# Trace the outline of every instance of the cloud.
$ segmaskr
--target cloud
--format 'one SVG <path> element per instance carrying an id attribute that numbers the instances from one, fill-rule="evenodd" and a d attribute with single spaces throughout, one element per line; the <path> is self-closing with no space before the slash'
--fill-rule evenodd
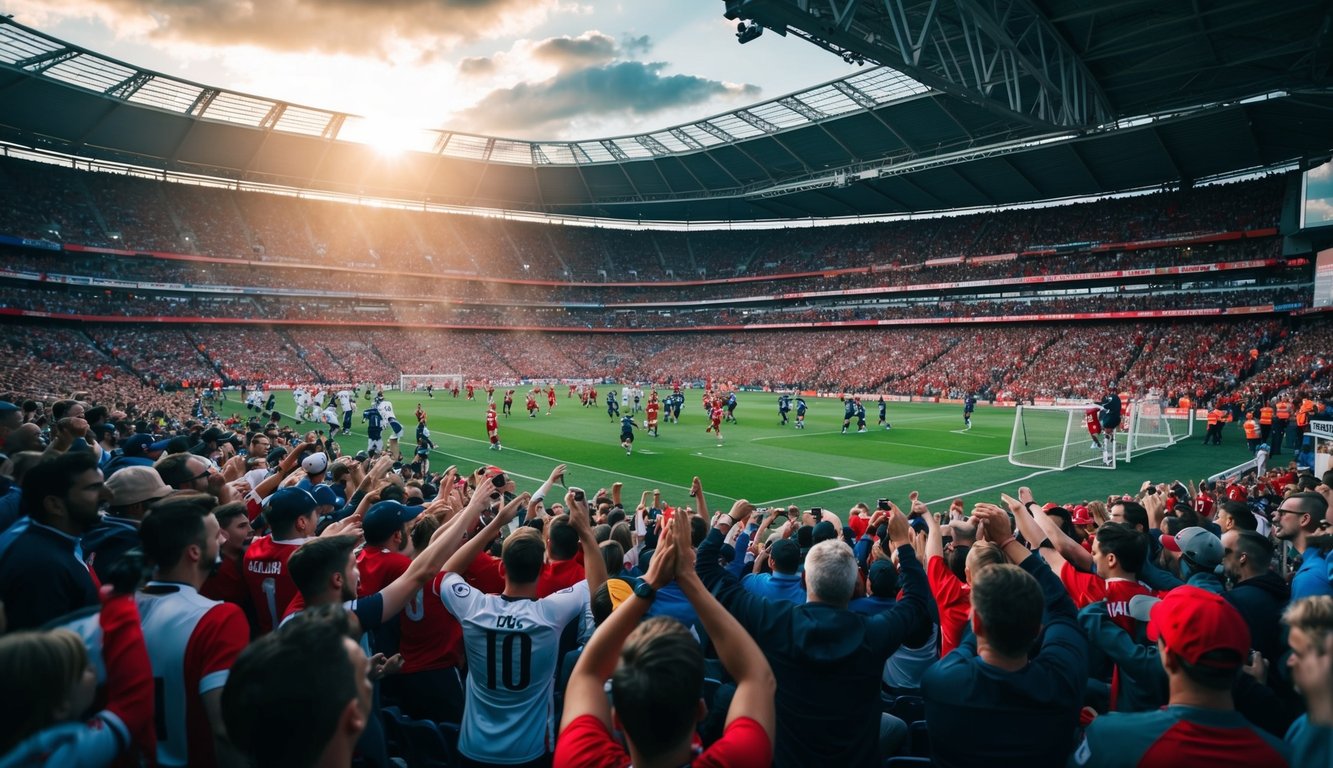
<path id="1" fill-rule="evenodd" d="M 482 131 L 551 139 L 550 133 L 568 127 L 571 120 L 614 116 L 641 117 L 683 106 L 695 105 L 717 98 L 754 99 L 761 90 L 755 85 L 729 83 L 685 74 L 664 75 L 665 62 L 617 61 L 600 65 L 560 71 L 556 76 L 541 81 L 525 82 L 491 91 L 477 103 L 456 116 L 459 121 Z"/>
<path id="2" fill-rule="evenodd" d="M 497 65 L 493 57 L 482 57 L 467 57 L 459 61 L 457 68 L 460 75 L 473 77 L 489 75 L 496 71 Z"/>
<path id="3" fill-rule="evenodd" d="M 389 58 L 404 40 L 444 46 L 521 32 L 542 23 L 551 13 L 571 10 L 555 0 L 250 0 L 84 0 L 55 4 L 42 0 L 11 0 L 21 17 L 39 20 L 97 19 L 120 34 L 141 34 L 151 42 L 163 44 L 187 43 L 204 46 L 252 46 L 273 51 L 335 53 Z"/>
<path id="4" fill-rule="evenodd" d="M 620 47 L 614 39 L 600 32 L 592 30 L 575 37 L 564 36 L 548 38 L 537 43 L 532 47 L 531 54 L 533 58 L 554 64 L 563 70 L 584 66 L 607 63 L 615 59 L 620 52 Z"/>

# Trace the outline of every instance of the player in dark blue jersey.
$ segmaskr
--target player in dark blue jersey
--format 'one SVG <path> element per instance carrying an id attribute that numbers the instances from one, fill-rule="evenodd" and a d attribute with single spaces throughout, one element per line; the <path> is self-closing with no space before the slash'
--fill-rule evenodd
<path id="1" fill-rule="evenodd" d="M 844 411 L 844 422 L 841 430 L 843 434 L 847 433 L 850 426 L 851 421 L 854 417 L 856 413 L 856 405 L 852 398 L 843 397 Z"/>
<path id="2" fill-rule="evenodd" d="M 383 417 L 378 408 L 372 407 L 363 411 L 362 422 L 367 424 L 368 452 L 372 454 L 383 451 L 383 442 L 382 438 L 383 426 Z"/>
<path id="3" fill-rule="evenodd" d="M 738 403 L 735 392 L 729 393 L 725 403 L 726 413 L 726 420 L 731 423 L 736 424 L 737 422 L 734 413 Z"/>
<path id="4" fill-rule="evenodd" d="M 795 400 L 796 412 L 796 419 L 795 428 L 800 429 L 804 429 L 804 422 L 807 409 L 807 405 L 803 397 L 798 395 Z"/>
<path id="5" fill-rule="evenodd" d="M 635 421 L 631 415 L 626 415 L 621 418 L 621 428 L 620 439 L 621 445 L 626 451 L 627 456 L 632 453 L 632 447 L 634 440 L 634 428 L 639 426 Z"/>
<path id="6" fill-rule="evenodd" d="M 608 418 L 613 419 L 620 416 L 619 399 L 614 390 L 607 391 L 606 403 Z"/>
<path id="7" fill-rule="evenodd" d="M 1100 419 L 1103 434 L 1105 438 L 1103 442 L 1103 463 L 1109 467 L 1113 462 L 1116 448 L 1116 441 L 1115 434 L 1122 421 L 1122 402 L 1117 392 L 1109 389 L 1107 395 L 1097 404 L 1101 410 Z"/>
<path id="8" fill-rule="evenodd" d="M 973 425 L 971 420 L 977 401 L 975 396 L 969 393 L 965 398 L 964 403 L 964 420 L 966 429 L 970 430 Z"/>
<path id="9" fill-rule="evenodd" d="M 863 433 L 867 431 L 866 422 L 866 410 L 859 397 L 854 399 L 855 414 L 857 421 L 858 433 Z"/>
<path id="10" fill-rule="evenodd" d="M 791 409 L 791 397 L 784 393 L 778 396 L 778 408 L 781 420 L 780 425 L 787 425 L 788 421 L 788 414 Z"/>
<path id="11" fill-rule="evenodd" d="M 891 425 L 887 420 L 887 404 L 884 397 L 881 395 L 878 400 L 878 421 L 877 425 L 883 425 L 886 430 L 891 429 Z"/>

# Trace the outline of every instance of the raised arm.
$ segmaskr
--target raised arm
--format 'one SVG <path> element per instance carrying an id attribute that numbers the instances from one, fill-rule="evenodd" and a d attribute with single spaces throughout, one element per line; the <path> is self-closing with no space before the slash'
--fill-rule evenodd
<path id="1" fill-rule="evenodd" d="M 592 530 L 590 515 L 586 500 L 575 500 L 572 490 L 566 496 L 566 505 L 569 511 L 570 524 L 578 532 L 584 559 L 584 568 L 589 594 L 594 595 L 607 578 L 605 561 L 601 554 L 599 545 Z"/>
<path id="2" fill-rule="evenodd" d="M 924 518 L 927 524 L 927 535 L 924 561 L 928 562 L 932 558 L 938 556 L 943 558 L 943 538 L 940 524 L 924 503 L 919 500 L 919 495 L 918 491 L 912 491 L 909 495 L 912 514 L 918 514 Z"/>

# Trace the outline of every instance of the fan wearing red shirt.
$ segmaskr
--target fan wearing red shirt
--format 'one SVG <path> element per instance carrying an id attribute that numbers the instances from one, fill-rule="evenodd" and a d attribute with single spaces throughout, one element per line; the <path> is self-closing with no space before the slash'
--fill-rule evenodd
<path id="1" fill-rule="evenodd" d="M 253 530 L 244 502 L 233 502 L 214 509 L 214 514 L 224 535 L 217 566 L 199 589 L 199 593 L 210 600 L 229 602 L 240 606 L 245 613 L 249 622 L 253 624 L 253 607 L 244 575 L 243 559 L 245 552 L 253 537 Z"/>
<path id="2" fill-rule="evenodd" d="M 360 578 L 356 591 L 359 598 L 365 598 L 382 590 L 405 572 L 413 560 L 403 553 L 410 541 L 408 525 L 421 514 L 423 506 L 407 506 L 396 500 L 386 500 L 375 503 L 366 511 L 362 523 L 365 545 L 355 556 Z M 375 651 L 390 656 L 400 651 L 400 623 L 395 617 L 373 631 Z M 386 690 L 396 691 L 397 675 L 385 680 Z"/>
<path id="3" fill-rule="evenodd" d="M 318 523 L 317 502 L 309 492 L 299 488 L 289 487 L 279 490 L 271 496 L 264 511 L 271 533 L 254 539 L 247 549 L 243 560 L 245 581 L 255 610 L 258 634 L 266 634 L 274 629 L 285 614 L 288 606 L 299 593 L 287 568 L 287 560 L 307 539 L 314 536 Z"/>
<path id="4" fill-rule="evenodd" d="M 910 494 L 912 513 L 925 520 L 928 528 L 926 547 L 927 580 L 938 607 L 941 633 L 940 656 L 945 656 L 961 644 L 971 613 L 970 582 L 985 567 L 1009 562 L 1003 550 L 993 544 L 981 542 L 964 549 L 956 549 L 950 553 L 951 560 L 963 559 L 963 578 L 959 577 L 944 557 L 942 532 L 939 521 L 919 499 L 916 491 Z M 877 511 L 870 521 L 874 526 L 884 517 L 883 513 Z"/>
<path id="5" fill-rule="evenodd" d="M 1137 575 L 1147 558 L 1147 541 L 1145 535 L 1124 524 L 1109 523 L 1097 529 L 1092 548 L 1092 555 L 1097 573 L 1079 571 L 1051 548 L 1041 548 L 1041 552 L 1053 569 L 1057 571 L 1067 591 L 1079 609 L 1098 601 L 1105 601 L 1108 615 L 1115 624 L 1132 634 L 1137 624 L 1129 612 L 1129 600 L 1135 596 L 1151 594 L 1151 589 L 1137 580 Z"/>
<path id="6" fill-rule="evenodd" d="M 210 600 L 198 592 L 216 561 L 223 536 L 220 525 L 207 506 L 184 498 L 159 504 L 142 524 L 140 533 L 146 558 L 155 565 L 153 576 L 136 598 L 157 692 L 157 763 L 162 766 L 210 766 L 241 762 L 227 740 L 221 713 L 221 697 L 233 663 L 249 641 L 249 625 L 241 608 L 235 604 Z"/>
<path id="7" fill-rule="evenodd" d="M 578 532 L 570 522 L 568 515 L 562 515 L 548 520 L 544 528 L 547 548 L 547 561 L 543 566 L 538 578 L 536 587 L 538 597 L 543 597 L 558 592 L 586 579 L 584 565 L 579 559 L 581 548 Z"/>
<path id="8" fill-rule="evenodd" d="M 1148 639 L 1156 643 L 1162 666 L 1169 679 L 1170 698 L 1167 707 L 1149 712 L 1105 714 L 1094 719 L 1086 729 L 1084 741 L 1074 753 L 1069 765 L 1162 768 L 1205 765 L 1214 768 L 1261 766 L 1279 768 L 1289 765 L 1282 742 L 1248 722 L 1235 708 L 1231 687 L 1250 651 L 1250 632 L 1241 614 L 1221 596 L 1193 587 L 1182 585 L 1151 606 L 1147 630 Z"/>
<path id="9" fill-rule="evenodd" d="M 624 768 L 630 765 L 690 765 L 698 767 L 766 768 L 772 764 L 776 717 L 774 700 L 776 685 L 772 669 L 756 642 L 734 617 L 716 601 L 695 573 L 689 526 L 675 518 L 668 522 L 644 580 L 608 618 L 589 641 L 566 687 L 562 723 L 553 763 L 556 768 Z M 717 650 L 721 663 L 736 682 L 736 690 L 728 709 L 723 737 L 700 753 L 694 731 L 707 708 L 699 696 L 704 676 L 704 658 L 697 641 L 681 623 L 669 617 L 655 617 L 641 623 L 659 588 L 673 579 L 693 607 Z M 610 706 L 603 688 L 609 677 L 613 682 Z M 625 747 L 610 734 L 613 727 L 624 733 Z"/>

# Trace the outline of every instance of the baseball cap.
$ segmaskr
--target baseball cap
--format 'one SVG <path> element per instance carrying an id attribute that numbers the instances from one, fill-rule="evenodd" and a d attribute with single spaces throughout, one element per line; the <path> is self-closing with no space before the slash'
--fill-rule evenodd
<path id="1" fill-rule="evenodd" d="M 1087 507 L 1083 505 L 1077 505 L 1073 510 L 1072 524 L 1082 526 L 1091 525 L 1093 520 Z"/>
<path id="2" fill-rule="evenodd" d="M 328 466 L 328 458 L 326 454 L 322 452 L 316 452 L 307 456 L 302 460 L 301 465 L 305 472 L 310 475 L 315 475 L 324 473 Z"/>
<path id="3" fill-rule="evenodd" d="M 387 539 L 404 524 L 416 519 L 422 512 L 424 506 L 408 506 L 396 501 L 382 501 L 372 505 L 363 518 L 362 529 L 367 543 L 378 543 Z"/>
<path id="4" fill-rule="evenodd" d="M 868 576 L 872 594 L 881 597 L 895 597 L 895 587 L 897 583 L 897 571 L 890 560 L 877 560 L 869 567 Z"/>
<path id="5" fill-rule="evenodd" d="M 0 413 L 12 412 L 21 410 L 20 406 L 8 401 L 0 400 Z"/>
<path id="6" fill-rule="evenodd" d="M 105 485 L 112 495 L 111 506 L 122 507 L 162 498 L 173 492 L 172 488 L 164 483 L 156 468 L 145 466 L 127 466 L 114 473 L 106 480 Z"/>
<path id="7" fill-rule="evenodd" d="M 315 511 L 318 505 L 315 499 L 310 492 L 304 489 L 295 487 L 280 488 L 265 500 L 265 516 L 271 527 L 276 528 L 285 528 L 298 518 L 308 515 Z"/>
<path id="8" fill-rule="evenodd" d="M 201 442 L 223 442 L 228 441 L 235 437 L 235 433 L 213 425 L 203 432 L 200 438 Z"/>
<path id="9" fill-rule="evenodd" d="M 816 524 L 812 533 L 812 546 L 826 540 L 834 539 L 838 538 L 838 530 L 830 521 L 824 520 Z"/>
<path id="10" fill-rule="evenodd" d="M 1208 572 L 1220 565 L 1223 557 L 1223 548 L 1218 537 L 1204 528 L 1195 526 L 1183 529 L 1172 537 L 1180 552 L 1201 570 Z"/>
<path id="11" fill-rule="evenodd" d="M 788 537 L 774 542 L 770 549 L 770 559 L 775 570 L 785 573 L 794 573 L 799 568 L 801 561 L 800 547 Z"/>
<path id="12" fill-rule="evenodd" d="M 321 484 L 313 487 L 311 494 L 320 506 L 328 506 L 341 507 L 345 502 L 330 486 Z"/>
<path id="13" fill-rule="evenodd" d="M 1172 590 L 1161 599 L 1146 595 L 1137 595 L 1130 599 L 1129 612 L 1134 618 L 1148 621 L 1147 638 L 1154 643 L 1160 638 L 1169 650 L 1191 665 L 1203 665 L 1223 669 L 1242 666 L 1250 648 L 1250 631 L 1241 614 L 1221 596 L 1196 587 L 1182 586 Z M 1234 656 L 1234 662 L 1219 660 L 1202 661 L 1202 656 L 1214 651 L 1224 651 Z"/>

